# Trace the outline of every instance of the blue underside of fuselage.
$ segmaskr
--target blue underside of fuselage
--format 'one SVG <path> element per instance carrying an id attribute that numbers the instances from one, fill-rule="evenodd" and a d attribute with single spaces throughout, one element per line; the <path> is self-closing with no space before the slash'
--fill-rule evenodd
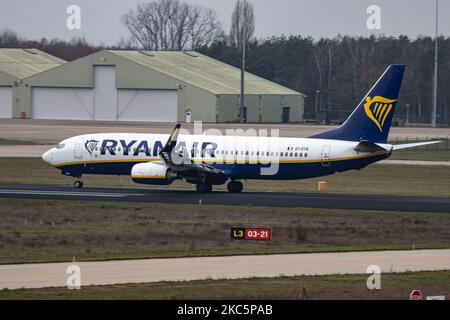
<path id="1" fill-rule="evenodd" d="M 389 157 L 385 154 L 370 157 L 324 162 L 308 162 L 286 163 L 279 163 L 277 168 L 275 164 L 272 164 L 272 170 L 268 170 L 266 175 L 263 173 L 262 168 L 269 168 L 268 164 L 244 164 L 220 163 L 208 164 L 224 172 L 225 175 L 233 179 L 257 179 L 278 180 L 303 179 L 329 175 L 334 173 L 363 168 L 370 164 Z M 126 175 L 130 175 L 131 169 L 138 162 L 134 161 L 127 162 L 101 162 L 81 164 L 74 164 L 59 167 L 63 174 L 78 176 L 84 174 Z"/>

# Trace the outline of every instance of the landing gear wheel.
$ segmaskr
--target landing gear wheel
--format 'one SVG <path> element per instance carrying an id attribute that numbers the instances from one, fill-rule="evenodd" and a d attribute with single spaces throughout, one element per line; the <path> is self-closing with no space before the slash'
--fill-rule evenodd
<path id="1" fill-rule="evenodd" d="M 74 182 L 74 188 L 82 188 L 83 186 L 83 182 L 78 180 Z"/>
<path id="2" fill-rule="evenodd" d="M 197 184 L 196 187 L 197 192 L 202 193 L 208 193 L 212 191 L 212 185 L 208 183 L 201 182 Z"/>
<path id="3" fill-rule="evenodd" d="M 243 190 L 243 186 L 242 182 L 238 181 L 231 181 L 227 184 L 227 188 L 229 192 L 234 193 L 238 193 L 242 191 Z"/>

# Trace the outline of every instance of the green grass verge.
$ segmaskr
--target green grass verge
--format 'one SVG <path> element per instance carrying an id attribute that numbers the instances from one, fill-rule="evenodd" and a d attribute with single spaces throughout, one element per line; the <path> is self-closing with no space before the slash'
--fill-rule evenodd
<path id="1" fill-rule="evenodd" d="M 23 289 L 0 291 L 0 299 L 299 299 L 300 291 L 304 288 L 309 299 L 409 299 L 409 293 L 414 289 L 420 289 L 424 295 L 450 295 L 450 271 L 426 272 L 386 273 L 381 275 L 381 290 L 368 290 L 366 286 L 367 275 L 341 275 L 258 278 L 227 280 L 211 280 L 166 282 L 96 286 L 89 286 L 83 287 L 79 290 L 69 290 L 65 288 Z"/>
<path id="2" fill-rule="evenodd" d="M 226 255 L 326 252 L 376 250 L 450 248 L 450 215 L 434 213 L 415 213 L 328 209 L 287 208 L 199 205 L 185 205 L 76 201 L 0 199 L 0 214 L 2 218 L 0 237 L 0 263 L 14 263 L 72 261 L 74 257 L 77 261 Z M 272 227 L 273 239 L 267 242 L 231 240 L 229 229 L 234 226 L 257 227 Z"/>
<path id="3" fill-rule="evenodd" d="M 6 139 L 1 139 L 0 137 L 0 145 L 33 145 L 37 144 L 31 141 L 18 140 Z"/>
<path id="4" fill-rule="evenodd" d="M 413 160 L 434 161 L 450 161 L 450 150 L 439 151 L 415 150 L 400 150 L 394 152 L 390 158 L 394 160 Z"/>

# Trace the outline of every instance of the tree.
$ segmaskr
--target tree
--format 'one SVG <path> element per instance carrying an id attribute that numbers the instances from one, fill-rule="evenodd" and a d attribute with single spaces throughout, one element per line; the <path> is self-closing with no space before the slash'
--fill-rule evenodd
<path id="1" fill-rule="evenodd" d="M 20 40 L 15 32 L 9 29 L 4 29 L 0 31 L 0 47 L 4 48 L 9 47 L 15 47 L 19 45 Z"/>
<path id="2" fill-rule="evenodd" d="M 160 0 L 149 3 L 137 5 L 136 11 L 131 10 L 130 12 L 122 17 L 122 21 L 125 25 L 130 33 L 129 39 L 122 40 L 121 45 L 128 48 L 141 48 L 145 50 L 167 50 L 171 51 L 194 50 L 201 46 L 206 46 L 220 38 L 223 34 L 222 28 L 215 11 L 199 6 L 192 5 L 176 0 Z"/>
<path id="3" fill-rule="evenodd" d="M 231 45 L 242 49 L 242 44 L 244 39 L 246 45 L 250 41 L 254 34 L 255 26 L 254 9 L 252 4 L 245 0 L 238 0 L 235 5 L 232 15 L 231 28 L 229 37 L 230 39 Z"/>

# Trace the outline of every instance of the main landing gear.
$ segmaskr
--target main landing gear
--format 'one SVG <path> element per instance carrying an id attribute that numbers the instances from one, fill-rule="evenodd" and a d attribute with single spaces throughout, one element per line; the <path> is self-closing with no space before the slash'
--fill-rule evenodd
<path id="1" fill-rule="evenodd" d="M 76 181 L 75 181 L 73 185 L 74 185 L 74 188 L 82 188 L 83 186 L 83 182 L 79 180 L 78 180 Z"/>
<path id="2" fill-rule="evenodd" d="M 228 181 L 227 188 L 230 193 L 238 193 L 242 191 L 243 190 L 243 186 L 242 182 L 234 180 L 233 180 L 229 182 Z M 208 193 L 212 191 L 212 184 L 210 183 L 204 182 L 201 182 L 197 183 L 196 188 L 197 192 L 202 193 Z"/>
<path id="3" fill-rule="evenodd" d="M 230 193 L 238 193 L 242 191 L 243 190 L 243 186 L 242 182 L 238 181 L 231 181 L 227 184 L 227 188 Z"/>
<path id="4" fill-rule="evenodd" d="M 197 192 L 202 193 L 208 193 L 212 191 L 212 184 L 204 182 L 199 182 L 196 186 L 196 188 Z"/>

